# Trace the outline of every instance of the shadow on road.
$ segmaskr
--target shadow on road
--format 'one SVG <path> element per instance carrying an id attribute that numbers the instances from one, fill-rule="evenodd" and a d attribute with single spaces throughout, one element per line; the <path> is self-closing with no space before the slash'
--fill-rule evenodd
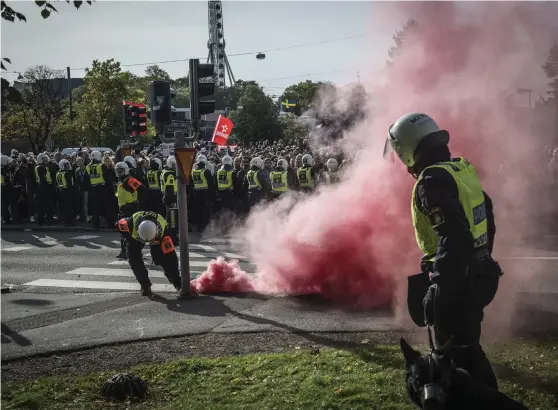
<path id="1" fill-rule="evenodd" d="M 16 332 L 11 330 L 8 326 L 3 323 L 1 325 L 1 344 L 8 343 L 14 343 L 20 346 L 29 346 L 32 344 L 30 340 Z"/>
<path id="2" fill-rule="evenodd" d="M 27 299 L 17 299 L 9 301 L 9 303 L 14 304 L 20 305 L 35 306 L 44 306 L 49 305 L 54 303 L 53 301 L 42 299 L 33 299 L 29 298 Z"/>

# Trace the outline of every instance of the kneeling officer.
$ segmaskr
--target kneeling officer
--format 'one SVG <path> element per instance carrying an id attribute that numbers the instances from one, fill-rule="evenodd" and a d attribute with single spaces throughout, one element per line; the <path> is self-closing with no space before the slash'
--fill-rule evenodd
<path id="1" fill-rule="evenodd" d="M 171 284 L 179 291 L 181 287 L 181 279 L 178 266 L 178 260 L 173 241 L 167 231 L 167 223 L 162 216 L 152 212 L 139 211 L 127 218 L 120 219 L 118 222 L 118 229 L 127 239 L 127 253 L 130 266 L 137 280 L 141 286 L 142 296 L 148 296 L 152 294 L 151 289 L 152 284 L 148 276 L 148 272 L 144 264 L 142 250 L 146 244 L 150 244 L 150 250 L 153 261 L 162 266 L 165 275 Z"/>

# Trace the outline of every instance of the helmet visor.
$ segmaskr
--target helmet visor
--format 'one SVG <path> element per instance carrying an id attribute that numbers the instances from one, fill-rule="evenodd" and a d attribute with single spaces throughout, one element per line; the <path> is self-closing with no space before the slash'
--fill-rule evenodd
<path id="1" fill-rule="evenodd" d="M 383 152 L 383 156 L 384 160 L 389 160 L 387 161 L 393 162 L 395 153 L 390 137 L 387 137 L 385 141 Z"/>

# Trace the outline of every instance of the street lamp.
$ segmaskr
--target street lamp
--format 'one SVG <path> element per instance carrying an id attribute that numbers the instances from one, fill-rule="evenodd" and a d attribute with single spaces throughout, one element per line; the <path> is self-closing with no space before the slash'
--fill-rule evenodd
<path id="1" fill-rule="evenodd" d="M 260 54 L 259 52 L 256 56 L 257 60 L 263 60 L 267 57 L 266 56 L 265 54 L 260 52 Z"/>

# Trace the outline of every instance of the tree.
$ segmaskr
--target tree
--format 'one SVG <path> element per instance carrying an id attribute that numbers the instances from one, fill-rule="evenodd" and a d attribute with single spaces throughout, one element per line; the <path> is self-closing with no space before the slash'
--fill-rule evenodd
<path id="1" fill-rule="evenodd" d="M 292 85 L 286 88 L 279 101 L 290 100 L 294 100 L 297 104 L 295 107 L 294 113 L 299 116 L 311 108 L 317 92 L 325 83 L 319 82 L 312 82 L 311 80 L 308 80 Z"/>
<path id="2" fill-rule="evenodd" d="M 389 47 L 388 52 L 389 59 L 387 62 L 387 66 L 392 66 L 395 58 L 398 56 L 402 47 L 412 34 L 414 33 L 418 26 L 417 21 L 413 19 L 409 19 L 404 25 L 401 30 L 396 31 L 392 38 L 393 38 L 395 44 Z"/>
<path id="3" fill-rule="evenodd" d="M 2 122 L 2 137 L 7 138 L 24 138 L 29 141 L 35 154 L 45 149 L 46 140 L 54 136 L 56 128 L 62 124 L 67 102 L 63 97 L 64 73 L 45 66 L 36 66 L 26 71 L 23 75 L 21 97 L 20 101 L 10 104 Z"/>
<path id="4" fill-rule="evenodd" d="M 229 107 L 233 110 L 236 110 L 241 97 L 243 96 L 247 88 L 251 86 L 260 87 L 258 83 L 254 81 L 248 81 L 238 80 L 235 84 L 227 88 L 223 94 L 223 101 L 225 107 Z"/>
<path id="5" fill-rule="evenodd" d="M 165 70 L 161 68 L 157 65 L 150 65 L 152 66 L 148 66 L 145 70 L 146 78 L 148 81 L 161 80 L 171 82 L 171 80 L 170 76 Z"/>
<path id="6" fill-rule="evenodd" d="M 558 99 L 558 45 L 554 44 L 550 50 L 546 63 L 542 66 L 545 72 L 547 77 L 550 81 L 549 83 L 550 89 L 548 92 L 550 99 Z"/>
<path id="7" fill-rule="evenodd" d="M 271 98 L 265 94 L 261 87 L 251 84 L 246 86 L 242 95 L 239 101 L 238 108 L 230 113 L 230 117 L 235 125 L 234 132 L 235 137 L 240 141 L 275 140 L 281 135 L 281 129 L 278 120 L 278 112 L 277 107 Z"/>
<path id="8" fill-rule="evenodd" d="M 129 91 L 127 87 L 128 75 L 121 71 L 120 64 L 112 59 L 102 62 L 94 60 L 91 68 L 86 69 L 84 80 L 84 91 L 80 100 L 76 102 L 77 122 L 87 143 L 91 145 L 101 145 L 116 146 L 123 134 L 123 114 L 122 101 L 128 98 Z"/>
<path id="9" fill-rule="evenodd" d="M 23 14 L 16 11 L 12 8 L 8 6 L 6 1 L 1 1 L 1 17 L 5 20 L 11 22 L 15 22 L 16 17 L 20 21 L 26 22 L 26 18 Z M 57 12 L 57 10 L 54 6 L 52 1 L 35 1 L 35 3 L 41 10 L 41 16 L 45 19 L 49 17 L 52 12 Z M 66 0 L 67 3 L 73 3 L 78 10 L 84 2 L 82 1 L 76 1 Z M 89 1 L 84 1 L 91 6 L 92 2 L 93 1 L 87 0 Z"/>
<path id="10" fill-rule="evenodd" d="M 309 131 L 307 127 L 303 124 L 297 116 L 291 113 L 287 113 L 279 117 L 279 122 L 281 126 L 282 134 L 282 138 L 294 144 L 299 139 L 303 139 L 308 137 Z"/>

